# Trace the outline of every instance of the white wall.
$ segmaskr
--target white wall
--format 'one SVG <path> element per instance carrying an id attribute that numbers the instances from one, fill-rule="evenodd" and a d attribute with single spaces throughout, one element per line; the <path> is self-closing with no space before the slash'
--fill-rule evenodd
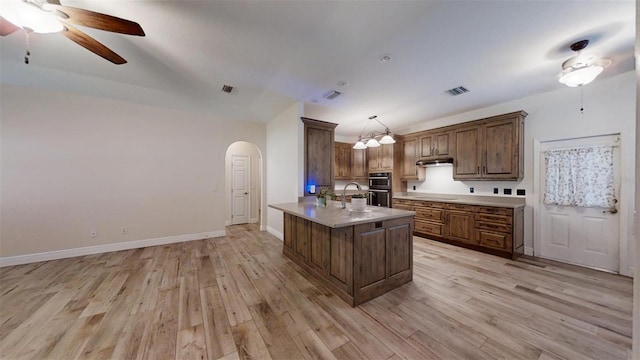
<path id="1" fill-rule="evenodd" d="M 133 104 L 127 102 L 2 84 L 0 88 L 1 156 L 0 257 L 5 258 L 21 255 L 194 234 L 224 234 L 226 212 L 223 203 L 225 151 L 235 141 L 244 140 L 266 149 L 266 125 L 253 122 L 228 122 L 214 114 L 208 116 Z M 89 237 L 91 230 L 97 230 L 97 238 Z M 128 234 L 121 234 L 121 227 L 127 227 Z"/>
<path id="2" fill-rule="evenodd" d="M 272 204 L 292 202 L 297 202 L 303 191 L 303 153 L 303 124 L 300 119 L 303 113 L 303 107 L 302 103 L 296 103 L 286 109 L 267 124 L 266 130 L 267 148 L 266 163 L 267 185 L 267 204 Z M 283 212 L 268 207 L 267 212 L 267 230 L 281 239 L 283 238 Z"/>
<path id="3" fill-rule="evenodd" d="M 621 248 L 624 255 L 621 259 L 621 273 L 628 275 L 632 275 L 631 250 L 633 207 L 635 168 L 636 164 L 635 149 L 636 137 L 635 133 L 636 89 L 634 71 L 608 78 L 599 79 L 584 87 L 584 114 L 580 114 L 580 89 L 559 86 L 558 90 L 521 99 L 421 124 L 399 132 L 405 134 L 468 121 L 520 110 L 524 110 L 529 114 L 525 120 L 524 156 L 525 176 L 520 182 L 453 181 L 452 176 L 452 166 L 428 167 L 426 171 L 426 180 L 422 182 L 408 182 L 408 191 L 412 191 L 416 185 L 416 191 L 438 193 L 469 194 L 469 187 L 474 187 L 476 195 L 492 195 L 493 187 L 498 187 L 501 195 L 505 187 L 512 188 L 515 197 L 515 189 L 525 189 L 527 206 L 525 210 L 525 252 L 531 253 L 533 245 L 533 232 L 534 216 L 537 206 L 539 194 L 534 193 L 534 142 L 541 141 L 563 139 L 604 134 L 620 133 L 622 141 L 621 150 L 621 175 L 622 179 L 620 211 L 621 229 Z"/>
<path id="4" fill-rule="evenodd" d="M 250 209 L 249 220 L 250 223 L 255 223 L 259 221 L 261 192 L 261 169 L 260 162 L 262 161 L 259 149 L 253 144 L 243 141 L 232 143 L 227 150 L 225 160 L 225 186 L 224 191 L 227 208 L 226 224 L 230 224 L 231 220 L 231 199 L 230 199 L 232 184 L 232 170 L 231 163 L 232 155 L 243 155 L 249 157 L 250 161 L 250 184 L 249 205 Z"/>

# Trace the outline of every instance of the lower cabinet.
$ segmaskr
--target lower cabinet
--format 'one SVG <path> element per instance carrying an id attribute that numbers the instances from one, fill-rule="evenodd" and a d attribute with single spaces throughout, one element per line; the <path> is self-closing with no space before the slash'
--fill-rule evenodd
<path id="1" fill-rule="evenodd" d="M 515 259 L 524 253 L 524 231 L 523 225 L 524 211 L 523 207 L 515 208 L 509 208 L 452 203 L 399 199 L 394 199 L 394 207 L 416 211 L 414 234 L 420 236 L 449 243 L 500 256 Z"/>
<path id="2" fill-rule="evenodd" d="M 409 217 L 338 228 L 331 228 L 290 214 L 284 213 L 284 233 L 283 254 L 321 281 L 337 295 L 353 307 L 383 294 L 399 286 L 412 280 L 412 247 L 413 219 Z"/>

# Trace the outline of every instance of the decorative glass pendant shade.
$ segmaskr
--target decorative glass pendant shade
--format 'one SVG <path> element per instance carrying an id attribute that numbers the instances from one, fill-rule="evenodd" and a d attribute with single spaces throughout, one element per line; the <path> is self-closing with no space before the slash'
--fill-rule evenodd
<path id="1" fill-rule="evenodd" d="M 353 149 L 357 149 L 359 150 L 368 148 L 362 140 L 359 140 L 353 147 Z"/>
<path id="2" fill-rule="evenodd" d="M 366 144 L 367 147 L 379 147 L 380 145 L 380 143 L 374 138 L 372 138 L 368 140 Z"/>
<path id="3" fill-rule="evenodd" d="M 393 144 L 396 142 L 391 135 L 387 134 L 380 139 L 379 143 L 382 144 Z"/>

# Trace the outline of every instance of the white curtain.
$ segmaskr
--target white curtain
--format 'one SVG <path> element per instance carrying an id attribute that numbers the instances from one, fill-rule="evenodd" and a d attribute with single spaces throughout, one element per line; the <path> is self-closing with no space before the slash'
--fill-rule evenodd
<path id="1" fill-rule="evenodd" d="M 546 181 L 544 199 L 544 204 L 567 206 L 592 207 L 605 207 L 612 208 L 615 204 L 614 176 L 613 161 L 613 146 L 595 146 L 578 148 L 549 150 L 545 153 Z"/>

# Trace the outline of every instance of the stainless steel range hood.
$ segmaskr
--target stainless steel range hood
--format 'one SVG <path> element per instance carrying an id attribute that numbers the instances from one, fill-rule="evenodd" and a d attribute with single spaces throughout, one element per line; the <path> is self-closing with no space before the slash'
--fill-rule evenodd
<path id="1" fill-rule="evenodd" d="M 441 157 L 437 158 L 427 158 L 419 159 L 415 162 L 417 166 L 422 166 L 435 165 L 448 163 L 451 164 L 453 163 L 453 158 L 451 157 Z"/>

